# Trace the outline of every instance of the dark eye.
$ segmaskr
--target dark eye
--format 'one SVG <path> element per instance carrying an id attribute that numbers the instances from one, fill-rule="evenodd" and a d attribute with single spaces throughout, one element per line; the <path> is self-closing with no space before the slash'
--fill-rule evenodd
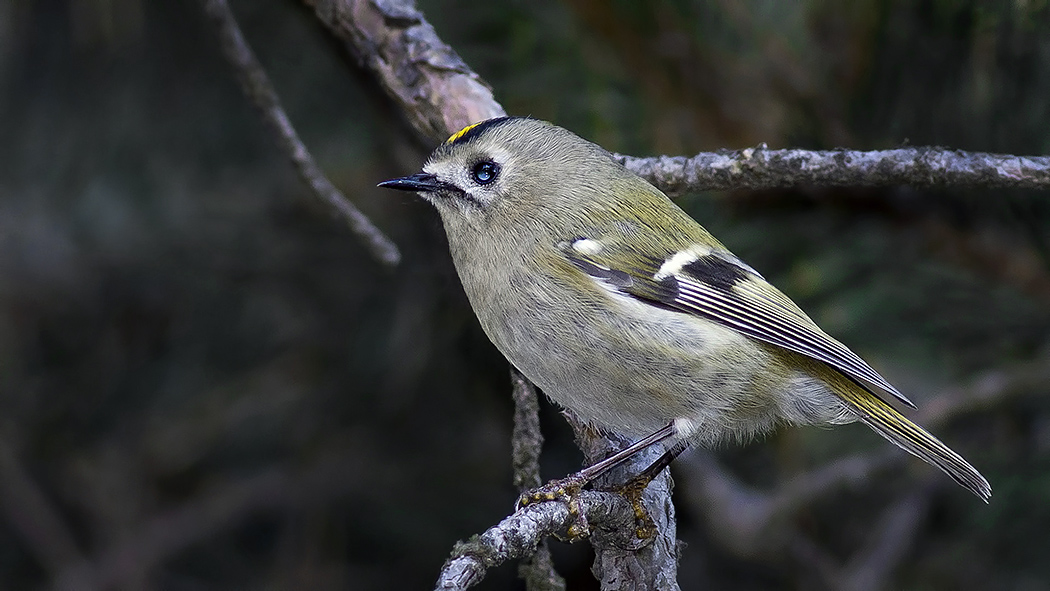
<path id="1" fill-rule="evenodd" d="M 475 182 L 481 185 L 485 185 L 491 183 L 496 177 L 499 171 L 498 167 L 494 162 L 488 161 L 482 161 L 475 164 L 471 172 L 471 176 Z"/>

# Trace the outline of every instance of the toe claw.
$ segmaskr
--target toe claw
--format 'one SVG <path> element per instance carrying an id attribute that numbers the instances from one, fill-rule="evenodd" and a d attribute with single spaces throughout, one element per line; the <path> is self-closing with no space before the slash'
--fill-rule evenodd
<path id="1" fill-rule="evenodd" d="M 550 501 L 560 501 L 567 505 L 571 521 L 565 536 L 555 536 L 569 542 L 588 537 L 591 533 L 586 518 L 582 513 L 579 494 L 587 482 L 571 476 L 564 479 L 552 481 L 536 489 L 523 492 L 518 498 L 514 509 L 519 510 L 532 504 Z"/>

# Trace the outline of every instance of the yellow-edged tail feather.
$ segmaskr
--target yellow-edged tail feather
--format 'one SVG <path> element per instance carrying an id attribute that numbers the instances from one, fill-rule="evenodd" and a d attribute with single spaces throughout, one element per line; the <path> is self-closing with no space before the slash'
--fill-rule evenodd
<path id="1" fill-rule="evenodd" d="M 991 494 L 991 487 L 987 480 L 971 465 L 962 457 L 925 430 L 909 420 L 892 407 L 871 393 L 856 386 L 836 393 L 858 414 L 860 420 L 881 436 L 908 452 L 942 470 L 960 485 L 988 503 Z"/>

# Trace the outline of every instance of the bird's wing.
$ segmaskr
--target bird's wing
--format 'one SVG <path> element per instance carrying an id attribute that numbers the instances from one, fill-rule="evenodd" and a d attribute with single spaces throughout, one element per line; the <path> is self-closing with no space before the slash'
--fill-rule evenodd
<path id="1" fill-rule="evenodd" d="M 915 407 L 909 400 L 851 350 L 825 333 L 787 297 L 762 278 L 758 273 L 727 251 L 698 245 L 672 254 L 665 259 L 640 257 L 599 239 L 583 237 L 558 244 L 564 256 L 579 270 L 608 287 L 644 302 L 707 318 L 747 336 L 823 362 L 863 385 L 873 386 L 890 394 L 906 405 Z"/>

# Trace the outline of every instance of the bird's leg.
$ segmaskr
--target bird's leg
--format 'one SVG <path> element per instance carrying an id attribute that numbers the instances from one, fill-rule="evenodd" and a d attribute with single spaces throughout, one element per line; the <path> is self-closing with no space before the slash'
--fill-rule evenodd
<path id="1" fill-rule="evenodd" d="M 534 503 L 553 500 L 562 500 L 568 504 L 570 513 L 576 521 L 569 529 L 568 535 L 569 539 L 585 536 L 588 532 L 588 527 L 580 511 L 578 493 L 588 484 L 629 460 L 637 453 L 674 436 L 678 432 L 673 422 L 665 427 L 598 462 L 564 478 L 551 481 L 536 489 L 524 492 L 517 500 L 516 507 L 521 508 Z M 636 483 L 642 475 L 647 474 L 660 464 L 644 482 L 636 495 L 638 499 L 645 486 L 682 451 L 669 455 L 680 446 L 676 445 L 672 450 L 666 453 L 638 477 L 632 479 L 626 486 Z M 647 515 L 637 502 L 631 500 L 635 507 L 636 516 L 640 513 Z"/>
<path id="2" fill-rule="evenodd" d="M 677 442 L 654 462 L 639 474 L 628 481 L 617 490 L 632 503 L 638 525 L 636 532 L 637 538 L 645 540 L 654 537 L 657 533 L 655 524 L 641 501 L 643 492 L 650 482 L 654 479 L 678 457 L 688 446 L 688 442 Z"/>
<path id="3" fill-rule="evenodd" d="M 643 489 L 677 458 L 681 454 L 688 448 L 688 442 L 678 442 L 668 450 L 659 458 L 639 474 L 625 484 L 624 488 L 632 486 L 639 486 Z"/>

